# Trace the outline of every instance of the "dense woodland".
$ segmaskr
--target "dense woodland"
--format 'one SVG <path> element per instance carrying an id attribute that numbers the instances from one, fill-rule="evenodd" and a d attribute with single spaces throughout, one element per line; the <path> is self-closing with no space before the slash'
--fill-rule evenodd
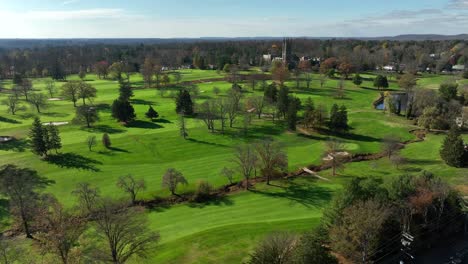
<path id="1" fill-rule="evenodd" d="M 260 55 L 274 52 L 271 46 L 276 45 L 281 49 L 281 42 L 277 41 L 257 40 L 253 41 L 239 41 L 180 43 L 179 42 L 155 45 L 106 45 L 102 44 L 86 45 L 57 46 L 20 49 L 6 49 L 0 50 L 0 73 L 3 78 L 12 77 L 15 72 L 29 77 L 52 76 L 59 78 L 64 78 L 65 74 L 75 74 L 82 70 L 92 71 L 100 62 L 110 65 L 116 62 L 124 62 L 127 66 L 129 71 L 136 72 L 140 71 L 144 62 L 148 58 L 154 61 L 156 65 L 175 68 L 183 66 L 191 66 L 203 69 L 211 68 L 222 69 L 227 64 L 235 64 L 243 67 L 264 65 Z M 404 64 L 409 71 L 416 71 L 428 68 L 436 72 L 451 70 L 451 66 L 458 64 L 468 65 L 468 49 L 466 41 L 372 41 L 350 40 L 316 40 L 294 39 L 293 52 L 296 56 L 295 60 L 304 56 L 315 57 L 324 59 L 333 58 L 351 63 L 356 71 L 373 70 L 389 63 Z"/>

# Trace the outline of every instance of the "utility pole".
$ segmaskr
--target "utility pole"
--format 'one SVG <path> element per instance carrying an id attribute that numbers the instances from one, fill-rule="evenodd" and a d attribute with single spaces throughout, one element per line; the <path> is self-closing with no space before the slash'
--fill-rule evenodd
<path id="1" fill-rule="evenodd" d="M 410 253 L 411 251 L 411 244 L 412 244 L 414 240 L 414 236 L 413 236 L 408 232 L 404 232 L 403 231 L 401 240 L 402 246 L 401 250 L 402 252 L 401 256 L 404 259 L 400 260 L 400 264 L 410 263 L 414 263 L 414 261 L 415 257 Z"/>
<path id="2" fill-rule="evenodd" d="M 462 211 L 465 217 L 464 218 L 464 232 L 466 236 L 468 233 L 468 196 L 464 196 L 466 197 L 462 197 L 461 208 L 462 206 Z"/>

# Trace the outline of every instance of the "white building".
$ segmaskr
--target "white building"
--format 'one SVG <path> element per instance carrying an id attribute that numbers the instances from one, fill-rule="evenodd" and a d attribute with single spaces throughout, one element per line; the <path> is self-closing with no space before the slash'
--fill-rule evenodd
<path id="1" fill-rule="evenodd" d="M 465 65 L 464 65 L 458 64 L 460 65 L 454 65 L 452 68 L 453 71 L 464 71 L 465 69 Z"/>

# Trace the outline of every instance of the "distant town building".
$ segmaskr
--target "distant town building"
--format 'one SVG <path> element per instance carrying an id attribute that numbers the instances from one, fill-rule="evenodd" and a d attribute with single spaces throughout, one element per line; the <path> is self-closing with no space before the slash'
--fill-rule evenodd
<path id="1" fill-rule="evenodd" d="M 292 63 L 292 39 L 285 38 L 283 41 L 282 56 L 283 63 L 286 65 L 290 65 L 288 64 Z"/>
<path id="2" fill-rule="evenodd" d="M 277 45 L 272 45 L 270 52 L 267 54 L 263 54 L 262 58 L 264 62 L 270 63 L 274 61 L 281 61 L 286 65 L 290 65 L 293 63 L 292 44 L 293 40 L 292 39 L 285 38 L 283 41 L 281 53 L 280 55 L 278 47 Z"/>

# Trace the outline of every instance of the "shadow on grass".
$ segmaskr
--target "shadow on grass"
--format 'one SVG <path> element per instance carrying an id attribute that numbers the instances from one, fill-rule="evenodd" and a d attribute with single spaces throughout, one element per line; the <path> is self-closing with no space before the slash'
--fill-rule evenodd
<path id="1" fill-rule="evenodd" d="M 50 113 L 42 113 L 42 115 L 50 117 L 55 117 L 59 118 L 66 117 L 69 115 L 65 113 L 52 112 L 48 112 Z"/>
<path id="2" fill-rule="evenodd" d="M 141 99 L 131 99 L 131 103 L 133 104 L 140 105 L 154 105 L 155 103 L 155 102 L 147 100 Z"/>
<path id="3" fill-rule="evenodd" d="M 30 141 L 26 139 L 14 139 L 8 142 L 0 143 L 0 150 L 7 151 L 23 152 L 29 147 L 29 143 Z"/>
<path id="4" fill-rule="evenodd" d="M 316 131 L 322 135 L 333 136 L 343 139 L 365 142 L 381 142 L 381 139 L 365 135 L 356 134 L 349 132 L 340 133 L 331 131 L 329 129 L 321 128 Z M 350 128 L 351 131 L 354 128 Z"/>
<path id="5" fill-rule="evenodd" d="M 434 160 L 414 159 L 407 159 L 407 164 L 418 165 L 439 165 L 442 164 L 438 161 Z"/>
<path id="6" fill-rule="evenodd" d="M 109 150 L 117 152 L 130 153 L 130 151 L 123 149 L 115 147 L 109 147 Z"/>
<path id="7" fill-rule="evenodd" d="M 216 143 L 203 141 L 191 138 L 189 138 L 186 140 L 194 143 L 196 143 L 208 145 L 222 147 L 229 147 L 226 145 Z"/>
<path id="8" fill-rule="evenodd" d="M 398 89 L 388 88 L 383 89 L 379 89 L 374 87 L 359 87 L 362 89 L 366 90 L 370 90 L 379 92 L 383 92 L 382 93 L 386 91 L 398 91 Z"/>
<path id="9" fill-rule="evenodd" d="M 297 136 L 303 138 L 314 140 L 321 141 L 326 139 L 327 138 L 313 135 L 307 135 L 302 133 L 298 133 Z"/>
<path id="10" fill-rule="evenodd" d="M 101 103 L 103 104 L 98 104 L 94 106 L 97 110 L 98 111 L 110 111 L 111 109 L 110 105 L 109 104 Z"/>
<path id="11" fill-rule="evenodd" d="M 3 222 L 4 220 L 8 220 L 10 216 L 9 206 L 9 202 L 8 199 L 6 199 L 2 198 L 1 200 L 0 198 L 0 222 Z"/>
<path id="12" fill-rule="evenodd" d="M 414 172 L 421 172 L 422 170 L 421 168 L 415 167 L 406 167 L 408 168 L 403 168 L 402 170 L 409 173 Z"/>
<path id="13" fill-rule="evenodd" d="M 14 124 L 21 124 L 21 122 L 16 120 L 0 116 L 0 122 L 2 122 Z"/>
<path id="14" fill-rule="evenodd" d="M 50 155 L 46 160 L 49 164 L 54 164 L 62 168 L 65 168 L 87 170 L 97 172 L 101 170 L 95 166 L 103 163 L 96 160 L 92 159 L 73 153 L 62 153 L 64 154 Z"/>
<path id="15" fill-rule="evenodd" d="M 109 147 L 111 148 L 107 148 L 109 149 L 105 151 L 99 151 L 96 153 L 103 155 L 110 156 L 114 156 L 115 152 L 128 153 L 132 153 L 129 151 L 124 149 L 113 147 Z"/>
<path id="16" fill-rule="evenodd" d="M 126 125 L 126 127 L 133 128 L 151 129 L 157 129 L 162 128 L 164 127 L 160 125 L 152 122 L 140 120 L 135 120 Z"/>
<path id="17" fill-rule="evenodd" d="M 25 113 L 18 116 L 22 119 L 30 119 L 36 117 L 36 114 L 32 113 Z"/>
<path id="18" fill-rule="evenodd" d="M 194 208 L 203 208 L 207 206 L 232 206 L 235 204 L 234 203 L 230 197 L 225 195 L 220 196 L 214 197 L 213 197 L 206 200 L 207 201 L 199 202 L 190 202 L 188 205 L 189 207 Z"/>
<path id="19" fill-rule="evenodd" d="M 273 185 L 269 185 L 281 189 L 281 190 L 268 191 L 260 190 L 251 190 L 252 193 L 263 195 L 270 197 L 290 200 L 293 203 L 298 203 L 308 208 L 313 207 L 319 207 L 324 206 L 327 202 L 331 200 L 333 193 L 330 189 L 315 185 L 315 184 L 306 185 L 302 184 L 298 184 L 293 182 L 288 182 L 285 186 Z"/>
<path id="20" fill-rule="evenodd" d="M 100 133 L 117 134 L 126 132 L 126 130 L 118 128 L 114 128 L 107 125 L 98 125 L 90 128 L 84 127 L 82 130 L 94 133 Z"/>
<path id="21" fill-rule="evenodd" d="M 155 119 L 154 122 L 159 123 L 167 124 L 171 124 L 172 122 L 166 119 Z"/>

